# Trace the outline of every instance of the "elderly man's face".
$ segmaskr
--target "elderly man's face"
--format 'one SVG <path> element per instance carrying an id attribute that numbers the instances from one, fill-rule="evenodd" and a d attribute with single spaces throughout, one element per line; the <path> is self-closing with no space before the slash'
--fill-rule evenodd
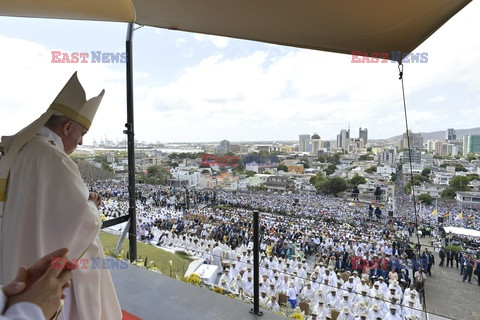
<path id="1" fill-rule="evenodd" d="M 88 132 L 87 128 L 80 124 L 74 121 L 67 121 L 62 127 L 62 140 L 64 147 L 65 153 L 69 155 L 74 152 L 78 145 L 82 145 L 83 141 L 83 136 Z"/>

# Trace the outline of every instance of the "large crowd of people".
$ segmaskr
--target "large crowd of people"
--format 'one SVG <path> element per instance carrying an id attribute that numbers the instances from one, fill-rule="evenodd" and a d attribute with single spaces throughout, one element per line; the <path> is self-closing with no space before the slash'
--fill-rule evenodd
<path id="1" fill-rule="evenodd" d="M 431 273 L 431 267 L 435 263 L 432 248 L 423 248 L 409 240 L 416 235 L 411 212 L 412 206 L 408 198 L 397 197 L 398 211 L 394 217 L 385 217 L 384 213 L 377 222 L 368 213 L 369 205 L 326 196 L 261 193 L 245 193 L 214 190 L 189 190 L 155 186 L 141 185 L 137 198 L 137 232 L 139 239 L 162 247 L 183 251 L 202 259 L 206 263 L 218 266 L 221 274 L 216 285 L 224 290 L 246 297 L 253 296 L 252 209 L 261 211 L 260 228 L 261 257 L 260 302 L 264 307 L 276 310 L 282 305 L 301 308 L 313 319 L 326 319 L 336 313 L 339 319 L 423 319 L 422 302 L 424 295 L 424 285 Z M 92 190 L 98 192 L 106 198 L 101 212 L 109 219 L 126 214 L 128 210 L 126 186 L 121 183 L 101 184 L 90 185 Z M 431 212 L 422 208 L 417 217 L 420 228 L 434 236 L 440 236 L 440 230 Z M 479 265 L 474 259 L 474 253 L 468 252 L 462 262 L 465 267 L 466 280 L 471 280 L 470 272 Z M 441 208 L 453 213 L 456 207 Z"/>

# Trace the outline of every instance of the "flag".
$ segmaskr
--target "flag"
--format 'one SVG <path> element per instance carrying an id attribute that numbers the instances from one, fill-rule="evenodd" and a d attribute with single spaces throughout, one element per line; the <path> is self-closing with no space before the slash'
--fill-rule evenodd
<path id="1" fill-rule="evenodd" d="M 463 218 L 463 214 L 464 213 L 460 212 L 455 219 L 456 220 L 462 219 Z"/>
<path id="2" fill-rule="evenodd" d="M 433 210 L 432 212 L 432 216 L 437 216 L 437 210 Z"/>
<path id="3" fill-rule="evenodd" d="M 469 217 L 468 217 L 467 221 L 472 222 L 474 222 L 474 214 L 473 214 Z"/>
<path id="4" fill-rule="evenodd" d="M 451 215 L 447 212 L 448 213 L 444 213 L 443 216 L 445 218 L 450 216 Z"/>

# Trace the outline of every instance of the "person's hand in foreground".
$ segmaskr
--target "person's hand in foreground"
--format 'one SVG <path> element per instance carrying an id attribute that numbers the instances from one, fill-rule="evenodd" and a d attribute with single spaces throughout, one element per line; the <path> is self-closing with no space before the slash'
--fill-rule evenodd
<path id="1" fill-rule="evenodd" d="M 54 316 L 60 305 L 60 301 L 64 296 L 63 289 L 70 286 L 69 282 L 72 276 L 72 270 L 68 269 L 63 269 L 63 265 L 53 261 L 58 258 L 62 261 L 67 261 L 67 257 L 68 249 L 62 248 L 51 253 L 41 258 L 29 268 L 20 267 L 16 279 L 2 288 L 7 299 L 7 308 L 19 302 L 30 302 L 38 305 L 41 309 L 46 319 L 50 319 Z"/>

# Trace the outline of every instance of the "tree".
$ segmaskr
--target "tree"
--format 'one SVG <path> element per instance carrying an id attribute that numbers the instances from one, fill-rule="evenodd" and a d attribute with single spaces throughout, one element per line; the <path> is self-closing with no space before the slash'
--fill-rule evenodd
<path id="1" fill-rule="evenodd" d="M 310 183 L 314 186 L 317 181 L 321 181 L 325 178 L 321 172 L 318 172 L 316 175 L 310 178 Z"/>
<path id="2" fill-rule="evenodd" d="M 391 175 L 391 181 L 394 182 L 395 182 L 397 178 L 397 174 L 393 173 Z"/>
<path id="3" fill-rule="evenodd" d="M 424 168 L 421 173 L 422 176 L 427 177 L 431 174 L 431 169 L 429 168 Z"/>
<path id="4" fill-rule="evenodd" d="M 288 167 L 286 165 L 280 164 L 277 166 L 277 171 L 281 171 L 288 172 Z"/>
<path id="5" fill-rule="evenodd" d="M 201 172 L 201 174 L 209 174 L 210 172 L 211 171 L 207 169 L 203 169 Z"/>
<path id="6" fill-rule="evenodd" d="M 302 166 L 306 169 L 310 168 L 308 161 L 304 162 L 299 162 L 298 164 L 304 165 Z"/>
<path id="7" fill-rule="evenodd" d="M 368 155 L 360 155 L 358 159 L 360 161 L 364 161 L 368 160 Z"/>
<path id="8" fill-rule="evenodd" d="M 433 201 L 433 199 L 430 195 L 426 194 L 422 194 L 418 196 L 418 200 L 422 202 L 427 205 L 431 205 Z"/>
<path id="9" fill-rule="evenodd" d="M 170 173 L 167 169 L 163 167 L 158 165 L 154 165 L 147 168 L 147 173 L 142 175 L 142 174 L 139 175 L 139 179 L 143 181 L 145 181 L 145 183 L 156 185 L 165 185 L 170 177 L 171 179 L 171 175 Z"/>
<path id="10" fill-rule="evenodd" d="M 460 164 L 456 164 L 455 167 L 455 171 L 458 172 L 466 172 L 468 171 L 465 167 Z"/>
<path id="11" fill-rule="evenodd" d="M 327 176 L 333 174 L 335 171 L 329 167 L 328 167 L 324 169 L 324 171 Z"/>
<path id="12" fill-rule="evenodd" d="M 451 187 L 448 188 L 442 192 L 441 197 L 444 198 L 455 198 L 456 194 L 455 190 Z"/>
<path id="13" fill-rule="evenodd" d="M 356 174 L 355 175 L 351 180 L 350 178 L 350 184 L 355 185 L 353 186 L 358 186 L 360 184 L 365 184 L 367 182 L 365 178 Z"/>
<path id="14" fill-rule="evenodd" d="M 178 158 L 179 154 L 175 152 L 170 154 L 169 153 L 168 158 L 172 160 L 173 159 L 174 159 Z"/>
<path id="15" fill-rule="evenodd" d="M 418 186 L 421 185 L 422 182 L 426 182 L 429 179 L 421 175 L 414 175 L 413 178 L 413 184 L 414 186 Z M 407 181 L 409 182 L 405 185 L 404 189 L 404 193 L 406 194 L 410 194 L 411 193 L 412 181 L 410 180 Z"/>
<path id="16" fill-rule="evenodd" d="M 471 162 L 472 161 L 477 159 L 477 157 L 472 153 L 468 153 L 467 157 L 467 161 Z"/>
<path id="17" fill-rule="evenodd" d="M 453 178 L 452 178 L 449 183 L 450 187 L 443 191 L 441 196 L 443 197 L 441 198 L 453 198 L 456 196 L 456 192 L 459 191 L 469 191 L 468 183 L 470 182 L 470 178 L 468 177 L 461 176 L 457 176 Z"/>
<path id="18" fill-rule="evenodd" d="M 76 159 L 78 160 L 74 160 L 77 164 L 79 170 L 82 177 L 85 181 L 98 181 L 110 179 L 114 178 L 114 174 L 112 170 L 106 170 L 102 168 L 97 168 L 96 166 L 85 160 L 80 160 Z"/>
<path id="19" fill-rule="evenodd" d="M 325 163 L 326 161 L 325 157 L 323 156 L 319 156 L 317 160 L 322 163 Z"/>
<path id="20" fill-rule="evenodd" d="M 456 191 L 467 191 L 471 189 L 468 186 L 470 179 L 467 177 L 461 176 L 457 176 L 451 179 L 449 185 Z"/>
<path id="21" fill-rule="evenodd" d="M 372 166 L 364 171 L 367 173 L 371 173 L 369 174 L 376 172 L 377 168 L 376 166 Z"/>
<path id="22" fill-rule="evenodd" d="M 326 158 L 326 162 L 334 164 L 340 164 L 339 158 L 340 160 L 340 154 L 337 153 L 332 156 L 327 156 Z"/>
<path id="23" fill-rule="evenodd" d="M 340 192 L 342 192 L 348 189 L 348 185 L 346 181 L 342 178 L 338 177 L 334 177 L 332 178 L 328 178 L 321 182 L 318 186 L 317 190 L 325 194 L 331 194 L 335 195 Z"/>
<path id="24" fill-rule="evenodd" d="M 253 171 L 247 171 L 246 173 L 247 179 L 249 177 L 253 177 L 256 173 Z"/>

